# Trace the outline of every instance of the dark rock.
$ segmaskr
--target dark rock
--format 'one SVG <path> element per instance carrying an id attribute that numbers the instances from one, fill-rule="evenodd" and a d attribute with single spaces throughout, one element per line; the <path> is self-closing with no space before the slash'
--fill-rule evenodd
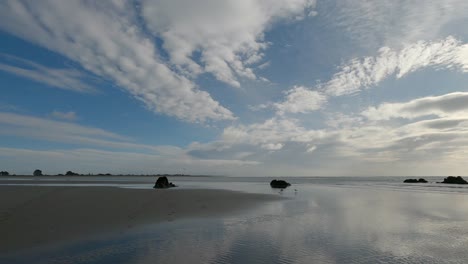
<path id="1" fill-rule="evenodd" d="M 163 176 L 162 177 L 158 177 L 158 178 L 153 188 L 163 189 L 172 187 L 176 187 L 177 186 L 172 183 L 173 182 L 169 182 L 167 177 Z"/>
<path id="2" fill-rule="evenodd" d="M 460 176 L 454 177 L 456 176 L 450 176 L 446 178 L 445 178 L 443 182 L 440 183 L 453 184 L 468 184 L 468 182 L 465 180 Z"/>
<path id="3" fill-rule="evenodd" d="M 422 178 L 418 179 L 408 179 L 404 180 L 404 183 L 427 183 L 428 181 Z"/>
<path id="4" fill-rule="evenodd" d="M 277 179 L 270 181 L 270 186 L 273 188 L 286 188 L 291 185 L 291 184 L 283 180 L 275 180 Z"/>

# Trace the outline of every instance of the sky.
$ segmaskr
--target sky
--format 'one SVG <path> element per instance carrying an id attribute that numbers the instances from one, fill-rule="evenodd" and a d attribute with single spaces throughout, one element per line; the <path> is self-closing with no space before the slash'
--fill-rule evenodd
<path id="1" fill-rule="evenodd" d="M 0 2 L 0 169 L 19 174 L 31 174 L 37 168 L 48 174 L 63 173 L 70 170 L 80 173 L 148 174 L 173 173 L 239 176 L 372 176 L 405 175 L 467 175 L 468 141 L 468 0 L 409 0 L 387 1 L 355 0 L 111 0 L 102 1 L 80 0 L 5 0 Z"/>

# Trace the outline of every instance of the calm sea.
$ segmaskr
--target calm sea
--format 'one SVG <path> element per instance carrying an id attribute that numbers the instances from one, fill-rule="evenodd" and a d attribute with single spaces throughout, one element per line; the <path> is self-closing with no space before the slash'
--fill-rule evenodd
<path id="1" fill-rule="evenodd" d="M 291 177 L 287 178 L 293 185 L 284 191 L 272 190 L 268 184 L 272 177 L 173 177 L 169 179 L 182 188 L 217 188 L 259 193 L 272 193 L 290 198 L 284 200 L 266 203 L 253 210 L 248 210 L 237 215 L 199 219 L 189 219 L 147 226 L 129 234 L 103 237 L 41 250 L 20 252 L 14 255 L 0 256 L 0 263 L 145 263 L 344 263 L 468 263 L 468 186 L 438 184 L 444 177 L 425 177 L 429 184 L 403 184 L 404 177 L 340 177 L 336 178 L 308 177 Z M 33 179 L 19 176 L 0 179 L 0 185 L 11 184 L 41 185 L 116 186 L 126 188 L 151 188 L 155 177 L 78 177 Z"/>

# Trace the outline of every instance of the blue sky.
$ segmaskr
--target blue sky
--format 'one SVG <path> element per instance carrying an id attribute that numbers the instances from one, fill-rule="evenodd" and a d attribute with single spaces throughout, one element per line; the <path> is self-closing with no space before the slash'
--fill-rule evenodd
<path id="1" fill-rule="evenodd" d="M 8 0 L 0 2 L 0 169 L 19 174 L 29 174 L 37 168 L 51 174 L 72 170 L 82 173 L 180 173 L 253 176 L 290 175 L 330 176 L 357 175 L 430 175 L 464 174 L 467 156 L 468 116 L 468 3 L 462 0 L 428 1 L 394 1 L 236 0 L 182 0 L 46 1 Z"/>

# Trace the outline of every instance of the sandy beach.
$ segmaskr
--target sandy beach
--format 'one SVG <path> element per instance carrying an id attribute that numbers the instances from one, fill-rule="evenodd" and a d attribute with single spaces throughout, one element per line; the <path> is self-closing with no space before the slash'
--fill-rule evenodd
<path id="1" fill-rule="evenodd" d="M 243 209 L 247 209 L 266 201 L 271 201 L 281 198 L 273 195 L 244 193 L 224 190 L 180 189 L 157 190 L 147 189 L 128 189 L 109 187 L 59 187 L 15 186 L 0 186 L 0 233 L 2 237 L 0 241 L 0 253 L 15 251 L 50 244 L 111 232 L 117 232 L 122 233 L 142 225 L 185 218 L 213 216 L 232 213 Z"/>

